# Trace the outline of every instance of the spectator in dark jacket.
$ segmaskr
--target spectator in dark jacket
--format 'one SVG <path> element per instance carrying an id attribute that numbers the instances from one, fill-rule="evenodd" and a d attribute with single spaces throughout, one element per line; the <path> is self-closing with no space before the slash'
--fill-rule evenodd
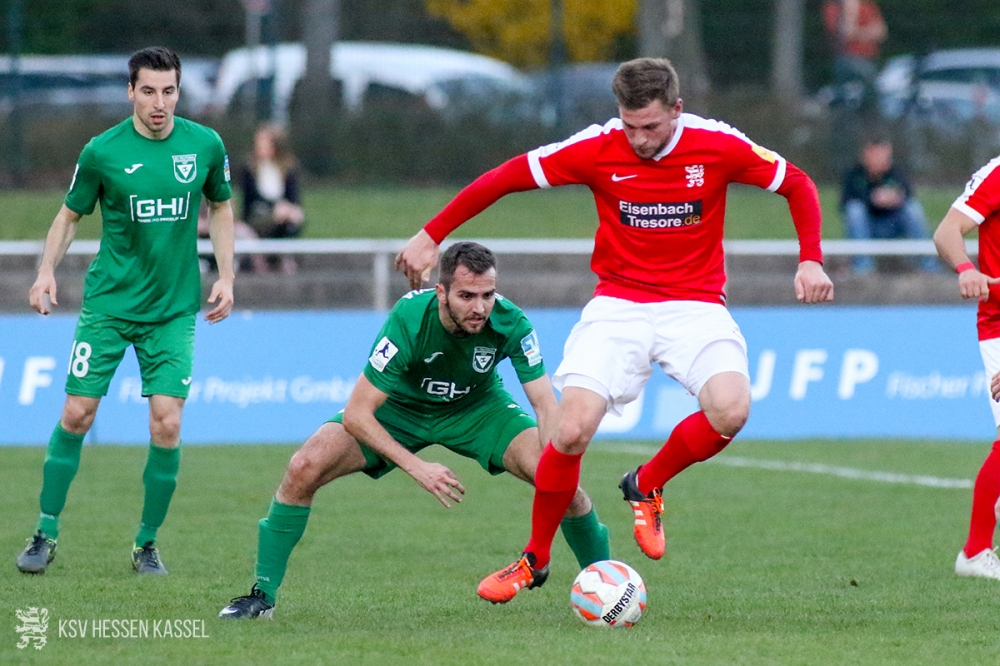
<path id="1" fill-rule="evenodd" d="M 893 163 L 893 148 L 887 137 L 872 134 L 863 144 L 859 162 L 846 175 L 843 182 L 840 206 L 847 238 L 855 239 L 929 238 L 925 214 L 920 202 L 914 197 L 910 181 Z M 869 273 L 876 267 L 871 256 L 857 256 L 851 261 L 855 273 Z M 921 265 L 925 270 L 938 271 L 941 267 L 935 258 L 927 257 L 921 260 Z"/>
<path id="2" fill-rule="evenodd" d="M 268 124 L 259 128 L 255 136 L 253 152 L 242 175 L 243 207 L 243 218 L 260 238 L 288 238 L 298 236 L 301 232 L 304 221 L 297 171 L 297 163 L 284 130 L 278 125 Z M 283 272 L 295 272 L 297 267 L 291 256 L 284 255 L 280 263 Z"/>

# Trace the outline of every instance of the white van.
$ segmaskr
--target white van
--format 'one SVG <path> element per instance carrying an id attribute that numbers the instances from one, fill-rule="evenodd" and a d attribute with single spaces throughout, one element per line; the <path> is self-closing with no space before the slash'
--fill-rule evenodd
<path id="1" fill-rule="evenodd" d="M 473 81 L 501 92 L 530 96 L 531 85 L 528 79 L 509 64 L 489 57 L 451 49 L 420 45 L 368 42 L 339 42 L 331 48 L 331 76 L 342 83 L 344 107 L 355 112 L 360 108 L 364 94 L 372 84 L 401 90 L 423 98 L 432 109 L 444 109 L 449 103 L 449 91 L 456 90 L 456 81 Z M 287 123 L 289 103 L 296 83 L 305 73 L 306 49 L 302 43 L 282 43 L 278 45 L 236 49 L 224 56 L 217 78 L 215 105 L 217 111 L 224 112 L 243 89 L 257 79 L 272 79 L 273 95 L 272 119 L 281 123 Z"/>
<path id="2" fill-rule="evenodd" d="M 129 55 L 105 54 L 101 55 L 22 55 L 16 60 L 19 89 L 18 103 L 33 113 L 63 110 L 77 113 L 81 106 L 111 116 L 132 114 L 132 106 L 127 97 Z M 219 60 L 214 58 L 182 57 L 181 94 L 179 100 L 178 114 L 197 116 L 205 112 L 213 97 L 215 76 L 219 66 Z M 0 113 L 9 113 L 12 109 L 15 84 L 12 57 L 0 54 Z"/>

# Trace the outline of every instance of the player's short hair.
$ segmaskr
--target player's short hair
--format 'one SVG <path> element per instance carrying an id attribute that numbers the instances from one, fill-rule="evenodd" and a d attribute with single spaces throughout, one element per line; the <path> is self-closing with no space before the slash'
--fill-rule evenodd
<path id="1" fill-rule="evenodd" d="M 628 110 L 637 110 L 645 107 L 655 100 L 660 100 L 664 107 L 669 108 L 674 106 L 679 98 L 679 82 L 677 74 L 672 64 L 668 59 L 643 57 L 625 62 L 618 67 L 612 83 L 612 88 L 621 107 Z"/>
<path id="2" fill-rule="evenodd" d="M 455 272 L 459 266 L 463 266 L 476 275 L 482 275 L 492 268 L 496 268 L 496 259 L 492 251 L 480 244 L 469 241 L 462 241 L 449 246 L 440 257 L 440 272 L 439 281 L 447 290 L 453 281 Z"/>
<path id="3" fill-rule="evenodd" d="M 181 79 L 181 63 L 177 54 L 166 47 L 155 46 L 142 49 L 132 54 L 128 62 L 130 86 L 134 87 L 138 78 L 139 70 L 144 68 L 156 71 L 175 71 L 178 87 Z"/>

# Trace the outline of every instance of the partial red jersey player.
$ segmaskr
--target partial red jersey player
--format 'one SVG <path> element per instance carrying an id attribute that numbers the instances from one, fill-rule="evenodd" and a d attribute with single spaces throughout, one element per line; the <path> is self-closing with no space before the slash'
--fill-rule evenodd
<path id="1" fill-rule="evenodd" d="M 964 547 L 957 556 L 955 571 L 959 576 L 976 576 L 1000 580 L 1000 560 L 993 548 L 993 537 L 997 522 L 996 507 L 1000 494 L 1000 406 L 996 399 L 1000 394 L 1000 293 L 994 285 L 1000 284 L 1000 156 L 975 173 L 938 227 L 933 238 L 940 256 L 957 270 L 960 295 L 966 299 L 979 299 L 977 328 L 980 348 L 987 375 L 993 377 L 993 400 L 991 405 L 998 436 L 975 481 L 969 534 Z M 965 249 L 964 236 L 978 228 L 979 270 L 971 261 Z"/>
<path id="2" fill-rule="evenodd" d="M 820 207 L 815 185 L 802 171 L 726 124 L 683 113 L 676 73 L 668 60 L 644 58 L 621 64 L 613 83 L 621 117 L 586 129 L 564 141 L 518 156 L 474 181 L 408 242 L 396 261 L 415 287 L 425 280 L 438 255 L 438 244 L 453 230 L 507 193 L 570 184 L 586 184 L 593 192 L 600 221 L 591 266 L 600 279 L 595 293 L 566 342 L 563 359 L 552 381 L 562 391 L 559 426 L 539 461 L 530 540 L 518 561 L 481 581 L 479 595 L 493 602 L 507 602 L 520 590 L 537 586 L 547 573 L 553 536 L 578 484 L 581 458 L 606 413 L 617 414 L 639 395 L 656 364 L 698 398 L 701 410 L 679 423 L 664 446 L 649 462 L 625 474 L 620 486 L 635 515 L 633 532 L 642 551 L 655 560 L 664 553 L 661 487 L 680 471 L 721 451 L 745 424 L 751 402 L 746 342 L 725 306 L 723 236 L 727 186 L 733 181 L 758 186 L 786 197 L 800 241 L 800 263 L 794 282 L 797 299 L 808 304 L 832 300 L 834 287 L 822 268 Z"/>

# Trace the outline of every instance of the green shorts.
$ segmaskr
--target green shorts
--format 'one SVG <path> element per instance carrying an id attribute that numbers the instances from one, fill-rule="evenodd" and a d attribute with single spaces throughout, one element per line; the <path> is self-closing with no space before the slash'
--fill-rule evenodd
<path id="1" fill-rule="evenodd" d="M 377 420 L 393 438 L 408 450 L 415 453 L 433 444 L 438 444 L 458 454 L 476 461 L 489 473 L 495 475 L 504 472 L 503 457 L 511 441 L 522 432 L 537 425 L 535 420 L 522 409 L 505 390 L 497 389 L 490 392 L 470 405 L 458 404 L 452 410 L 430 413 L 422 406 L 408 406 L 387 400 L 375 413 Z M 364 443 L 358 442 L 367 462 L 362 471 L 373 478 L 379 478 L 395 468 L 395 464 L 382 458 Z M 343 411 L 331 418 L 328 422 L 342 423 Z"/>
<path id="2" fill-rule="evenodd" d="M 78 320 L 67 374 L 66 393 L 81 396 L 99 398 L 107 394 L 111 381 L 129 345 L 134 346 L 142 380 L 142 395 L 146 397 L 156 394 L 187 399 L 192 376 L 194 349 L 195 314 L 181 316 L 163 322 L 149 323 L 128 321 L 83 309 Z"/>

